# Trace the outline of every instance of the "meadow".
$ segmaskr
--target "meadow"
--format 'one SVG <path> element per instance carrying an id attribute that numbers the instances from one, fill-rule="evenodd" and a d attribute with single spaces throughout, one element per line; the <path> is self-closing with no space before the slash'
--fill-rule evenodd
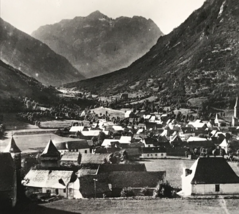
<path id="1" fill-rule="evenodd" d="M 25 206 L 16 212 L 19 214 L 28 214 L 32 213 L 37 214 L 72 214 L 76 213 L 87 214 L 156 214 L 160 213 L 165 214 L 219 214 L 238 214 L 238 199 L 227 199 L 220 198 L 216 199 L 211 199 L 207 200 L 197 199 L 163 199 L 141 200 L 127 199 L 129 200 L 94 199 L 70 200 L 61 200 L 46 204 Z"/>

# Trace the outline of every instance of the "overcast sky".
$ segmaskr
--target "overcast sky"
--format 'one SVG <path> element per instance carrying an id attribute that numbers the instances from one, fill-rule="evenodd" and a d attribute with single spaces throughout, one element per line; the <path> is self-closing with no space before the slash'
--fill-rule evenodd
<path id="1" fill-rule="evenodd" d="M 109 17 L 114 18 L 121 16 L 126 16 L 131 17 L 135 15 L 152 19 L 166 35 L 168 33 L 178 26 L 196 9 L 202 6 L 205 0 L 0 0 L 1 11 L 0 15 L 3 19 L 26 33 L 30 34 L 39 27 L 43 25 L 56 23 L 63 19 L 71 19 L 77 16 L 86 16 L 95 11 L 98 10 Z"/>

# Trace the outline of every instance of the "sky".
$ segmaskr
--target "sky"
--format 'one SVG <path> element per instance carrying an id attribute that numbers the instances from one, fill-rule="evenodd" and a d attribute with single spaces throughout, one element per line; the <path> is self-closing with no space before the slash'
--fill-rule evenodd
<path id="1" fill-rule="evenodd" d="M 122 16 L 132 17 L 134 15 L 152 19 L 158 26 L 164 34 L 167 34 L 177 27 L 195 10 L 202 6 L 205 0 L 0 0 L 0 17 L 17 28 L 29 34 L 43 25 L 56 23 L 64 19 L 71 19 L 77 16 L 86 16 L 97 10 L 111 18 L 116 18 Z"/>

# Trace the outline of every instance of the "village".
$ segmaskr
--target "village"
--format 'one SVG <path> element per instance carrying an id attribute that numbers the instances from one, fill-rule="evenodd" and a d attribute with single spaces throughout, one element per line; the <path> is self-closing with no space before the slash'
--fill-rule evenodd
<path id="1" fill-rule="evenodd" d="M 72 199 L 100 198 L 104 199 L 115 198 L 143 198 L 147 197 L 154 198 L 173 198 L 214 197 L 218 195 L 239 196 L 239 182 L 237 161 L 239 160 L 239 140 L 237 131 L 239 112 L 238 98 L 236 98 L 233 115 L 230 124 L 223 119 L 223 112 L 217 112 L 208 120 L 196 115 L 184 115 L 179 110 L 175 113 L 169 110 L 150 111 L 129 109 L 115 115 L 116 110 L 101 106 L 93 109 L 87 108 L 81 111 L 80 120 L 71 120 L 71 124 L 57 129 L 46 128 L 38 131 L 50 134 L 34 145 L 36 133 L 24 133 L 30 141 L 28 152 L 21 151 L 21 145 L 26 139 L 20 140 L 21 133 L 17 131 L 4 141 L 6 145 L 0 155 L 2 165 L 1 172 L 1 178 L 4 182 L 5 193 L 2 197 L 14 206 L 20 198 L 25 197 L 32 202 L 43 203 L 64 199 Z M 180 160 L 191 161 L 179 168 L 180 174 L 176 174 L 177 178 L 172 178 L 176 175 L 171 172 L 175 170 L 174 165 L 168 165 L 164 168 L 163 163 L 175 163 Z M 26 117 L 27 113 L 18 113 L 17 119 L 28 123 L 33 122 Z M 36 115 L 49 115 L 46 109 L 34 111 Z M 36 126 L 43 128 L 45 122 L 40 122 L 38 116 L 38 121 L 34 121 Z M 7 175 L 10 179 L 3 179 Z M 57 114 L 52 114 L 57 118 Z"/>

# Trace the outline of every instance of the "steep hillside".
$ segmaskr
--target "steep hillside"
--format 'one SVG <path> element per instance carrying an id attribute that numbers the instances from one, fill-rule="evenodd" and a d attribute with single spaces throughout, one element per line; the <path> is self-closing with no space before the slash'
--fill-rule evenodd
<path id="1" fill-rule="evenodd" d="M 71 82 L 77 79 L 83 79 L 83 76 L 70 64 L 68 60 L 52 51 L 48 46 L 41 42 L 26 34 L 15 28 L 0 18 L 0 59 L 10 65 L 14 67 L 23 72 L 29 76 L 33 77 L 40 81 L 44 84 L 49 85 L 60 85 L 66 83 Z"/>
<path id="2" fill-rule="evenodd" d="M 49 99 L 53 97 L 55 92 L 55 90 L 44 86 L 39 82 L 33 78 L 27 76 L 20 71 L 6 64 L 0 60 L 0 102 L 1 100 L 0 108 L 6 105 L 10 99 L 17 99 L 20 97 L 24 97 L 26 96 L 32 99 L 42 102 L 47 99 Z"/>
<path id="3" fill-rule="evenodd" d="M 146 91 L 150 94 L 156 95 L 162 103 L 173 103 L 190 101 L 195 98 L 204 97 L 208 98 L 212 103 L 221 102 L 228 103 L 238 94 L 239 82 L 239 66 L 238 62 L 239 54 L 239 5 L 237 0 L 207 0 L 201 8 L 192 13 L 190 17 L 176 29 L 168 35 L 160 38 L 157 43 L 148 53 L 128 67 L 110 74 L 95 78 L 75 83 L 69 84 L 68 87 L 76 86 L 81 89 L 85 89 L 97 93 L 117 93 L 125 91 L 134 92 L 141 90 Z"/>
<path id="4" fill-rule="evenodd" d="M 76 17 L 71 20 L 64 20 L 58 23 L 41 27 L 31 35 L 40 40 L 49 46 L 57 53 L 62 55 L 68 59 L 79 71 L 83 71 L 86 77 L 91 77 L 101 75 L 130 65 L 134 61 L 145 54 L 156 42 L 162 33 L 157 26 L 152 20 L 148 20 L 142 17 L 135 16 L 132 18 L 124 17 L 120 17 L 116 19 L 112 19 L 97 11 L 86 17 Z"/>

